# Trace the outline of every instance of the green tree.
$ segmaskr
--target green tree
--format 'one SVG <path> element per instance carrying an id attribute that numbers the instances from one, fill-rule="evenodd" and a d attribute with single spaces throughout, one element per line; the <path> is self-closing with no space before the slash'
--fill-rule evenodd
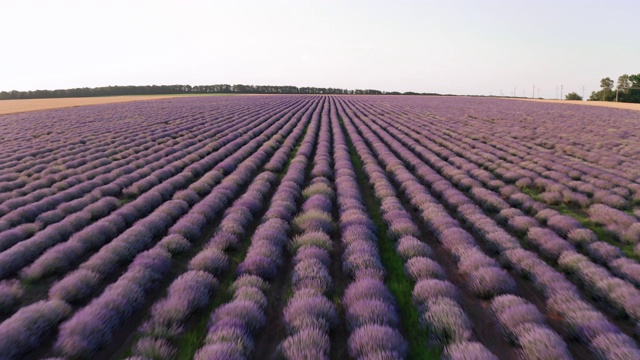
<path id="1" fill-rule="evenodd" d="M 583 98 L 575 92 L 570 92 L 572 93 L 568 93 L 565 97 L 566 100 L 579 100 L 579 101 L 583 100 Z"/>
<path id="2" fill-rule="evenodd" d="M 632 85 L 631 83 L 630 76 L 626 74 L 625 74 L 618 77 L 617 85 L 617 89 L 621 92 L 627 92 L 631 86 Z"/>
<path id="3" fill-rule="evenodd" d="M 602 99 L 604 102 L 612 89 L 614 84 L 613 80 L 608 77 L 601 79 L 601 83 L 600 86 L 602 89 Z"/>

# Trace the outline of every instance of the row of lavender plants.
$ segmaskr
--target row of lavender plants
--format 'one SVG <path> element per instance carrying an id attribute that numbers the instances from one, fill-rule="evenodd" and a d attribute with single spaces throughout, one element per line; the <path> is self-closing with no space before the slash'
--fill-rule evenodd
<path id="1" fill-rule="evenodd" d="M 458 302 L 458 289 L 446 277 L 445 271 L 437 261 L 432 258 L 433 249 L 420 239 L 426 239 L 397 196 L 396 189 L 388 179 L 387 174 L 378 163 L 378 159 L 386 166 L 388 161 L 394 162 L 392 156 L 384 155 L 377 157 L 372 153 L 346 114 L 340 108 L 339 113 L 344 120 L 349 135 L 359 156 L 363 162 L 363 167 L 381 205 L 382 215 L 388 227 L 389 236 L 396 241 L 396 251 L 401 258 L 405 260 L 405 271 L 414 283 L 412 298 L 421 315 L 421 322 L 430 332 L 435 341 L 445 345 L 444 358 L 454 359 L 475 356 L 479 359 L 496 359 L 496 357 L 476 339 L 471 322 Z M 405 172 L 403 178 L 405 182 L 400 186 L 404 189 L 413 189 L 419 184 Z M 423 194 L 405 190 L 408 196 L 419 196 Z M 392 175 L 401 169 L 393 165 Z"/>
<path id="2" fill-rule="evenodd" d="M 525 212 L 536 216 L 535 220 L 516 209 L 507 208 L 497 194 L 485 189 L 480 188 L 478 184 L 469 183 L 463 184 L 467 186 L 474 185 L 474 196 L 478 196 L 483 204 L 500 212 L 500 219 L 508 225 L 515 232 L 526 234 L 529 229 L 540 226 L 537 220 L 542 221 L 559 235 L 564 237 L 597 262 L 604 264 L 616 275 L 635 284 L 639 284 L 638 271 L 640 265 L 634 260 L 624 257 L 622 252 L 618 248 L 598 239 L 593 231 L 586 229 L 576 220 L 568 216 L 559 213 L 532 199 L 512 185 L 508 185 L 495 178 L 492 174 L 461 158 L 448 158 L 460 171 L 443 168 L 434 161 L 431 154 L 419 153 L 426 158 L 432 166 L 438 166 L 449 179 L 453 179 L 464 172 L 489 188 L 498 189 L 501 196 L 506 197 L 510 205 L 516 206 Z M 606 224 L 608 229 L 621 234 L 626 233 L 629 241 L 634 238 L 637 225 L 635 218 L 620 211 L 601 204 L 595 204 L 589 210 L 591 217 L 594 221 Z M 404 127 L 404 134 L 396 135 L 406 144 L 415 148 L 419 145 L 412 140 L 418 140 L 424 144 L 423 139 L 413 134 L 421 134 L 423 130 L 415 128 Z M 554 243 L 563 243 L 547 231 L 536 229 L 531 232 L 531 238 L 539 238 L 544 236 Z M 446 157 L 445 152 L 436 148 L 436 153 L 441 157 Z M 392 125 L 402 129 L 402 119 Z M 390 127 L 390 131 L 397 134 L 396 130 Z"/>
<path id="3" fill-rule="evenodd" d="M 592 201 L 607 203 L 616 206 L 625 206 L 638 199 L 640 188 L 635 177 L 627 177 L 614 169 L 605 169 L 583 162 L 576 162 L 573 158 L 549 152 L 544 148 L 519 141 L 510 141 L 505 139 L 519 138 L 517 134 L 502 135 L 499 128 L 484 129 L 486 123 L 482 121 L 466 124 L 469 127 L 460 127 L 460 120 L 449 123 L 444 121 L 428 121 L 416 116 L 410 116 L 412 122 L 432 127 L 434 131 L 426 135 L 424 139 L 432 139 L 442 146 L 451 149 L 456 156 L 472 156 L 483 161 L 489 169 L 505 175 L 512 181 L 521 184 L 534 184 L 547 191 L 544 197 L 551 201 L 565 199 L 582 206 L 587 205 Z M 447 114 L 438 114 L 448 119 L 452 118 Z"/>
<path id="4" fill-rule="evenodd" d="M 208 138 L 214 134 L 197 133 L 207 128 L 217 128 L 223 124 L 227 125 L 233 114 L 232 110 L 220 111 L 204 118 L 182 115 L 183 119 L 162 117 L 163 122 L 149 119 L 133 126 L 129 124 L 121 125 L 126 132 L 121 137 L 104 140 L 104 134 L 94 134 L 90 132 L 94 128 L 89 128 L 86 134 L 73 134 L 76 138 L 80 136 L 82 145 L 72 151 L 67 157 L 60 159 L 50 159 L 51 155 L 44 159 L 38 160 L 43 163 L 38 165 L 26 164 L 32 175 L 27 178 L 17 173 L 13 174 L 25 184 L 19 190 L 3 193 L 3 200 L 21 195 L 38 196 L 39 191 L 52 191 L 59 188 L 64 188 L 82 181 L 89 181 L 99 174 L 99 170 L 116 162 L 126 159 L 127 163 L 139 167 L 144 164 L 135 163 L 164 148 L 170 148 L 175 145 L 190 138 Z M 12 202 L 2 201 L 2 212 L 20 206 L 27 198 L 21 200 L 13 198 Z M 117 132 L 119 127 L 103 129 L 109 133 Z M 92 137 L 102 138 L 103 144 L 92 142 Z M 4 182 L 2 188 L 12 187 L 10 182 Z M 169 129 L 164 126 L 167 122 L 173 123 Z M 140 154 L 153 148 L 157 148 L 147 154 Z M 82 159 L 77 159 L 80 154 L 84 155 Z M 54 189 L 46 189 L 53 185 Z"/>
<path id="5" fill-rule="evenodd" d="M 230 249 L 238 249 L 242 244 L 242 239 L 247 237 L 248 226 L 252 223 L 263 209 L 264 204 L 276 183 L 278 173 L 282 171 L 291 153 L 309 124 L 310 112 L 314 108 L 309 108 L 292 133 L 265 166 L 263 172 L 256 177 L 243 195 L 225 210 L 223 217 L 215 232 L 204 246 L 189 262 L 188 271 L 181 275 L 170 285 L 166 296 L 155 303 L 151 309 L 149 318 L 138 328 L 139 337 L 132 349 L 134 355 L 150 359 L 164 359 L 176 357 L 179 340 L 185 331 L 185 324 L 193 314 L 204 311 L 210 304 L 212 293 L 219 278 L 229 270 L 231 262 L 227 253 Z M 240 297 L 260 296 L 255 289 L 247 288 L 241 292 Z"/>
<path id="6" fill-rule="evenodd" d="M 478 232 L 493 246 L 502 251 L 509 249 L 506 253 L 512 251 L 522 254 L 516 241 L 497 226 L 475 205 L 469 204 L 462 193 L 456 192 L 447 181 L 438 181 L 443 179 L 430 168 L 421 167 L 420 162 L 409 153 L 402 153 L 414 159 L 412 165 L 425 181 L 443 196 L 443 200 L 461 213 L 462 218 L 467 218 L 470 226 L 478 228 Z M 577 292 L 566 279 L 559 277 L 557 273 L 551 277 L 553 270 L 539 259 L 534 262 L 535 267 L 526 269 L 541 271 L 543 284 L 539 284 L 548 298 L 548 306 L 553 309 L 552 304 L 557 306 L 552 297 L 553 288 L 561 289 L 570 293 L 561 295 L 571 298 L 573 304 L 581 304 L 578 309 L 595 315 L 599 312 L 593 310 L 588 304 L 580 300 Z M 607 327 L 600 327 L 595 331 L 590 331 L 583 338 L 598 352 L 617 351 L 621 354 L 628 350 L 632 354 L 635 350 L 635 345 L 629 345 L 629 341 L 623 340 L 624 335 L 620 334 L 619 330 L 605 320 L 603 316 L 599 314 L 598 321 L 608 323 Z M 598 339 L 608 338 L 610 334 L 613 337 L 620 337 L 615 346 L 609 347 L 604 351 Z M 517 263 L 526 260 L 523 258 L 511 259 L 507 257 L 508 262 L 512 260 L 511 266 L 517 269 L 522 269 L 522 264 Z M 573 322 L 579 320 L 572 316 L 567 317 L 567 314 L 563 314 L 564 320 L 568 322 L 569 327 L 575 329 Z M 387 138 L 388 143 L 394 144 L 394 149 L 401 149 L 403 144 L 395 143 L 392 138 Z M 571 308 L 561 308 L 572 314 L 576 311 L 567 311 Z M 492 236 L 487 236 L 487 232 L 496 232 Z M 380 133 L 384 132 L 380 129 L 376 129 Z M 457 178 L 460 183 L 462 178 Z M 435 166 L 439 170 L 441 167 Z M 550 281 L 553 277 L 554 281 Z"/>
<path id="7" fill-rule="evenodd" d="M 337 311 L 328 296 L 332 288 L 332 280 L 330 272 L 331 254 L 334 246 L 331 237 L 334 226 L 332 215 L 335 195 L 332 185 L 333 171 L 331 161 L 331 133 L 329 119 L 329 106 L 325 106 L 322 111 L 317 143 L 314 156 L 310 184 L 301 192 L 304 200 L 300 212 L 293 220 L 292 224 L 295 235 L 290 243 L 290 247 L 293 258 L 293 268 L 291 278 L 292 294 L 283 310 L 282 316 L 287 327 L 288 335 L 281 344 L 280 351 L 286 359 L 296 360 L 309 358 L 322 359 L 330 359 L 330 347 L 329 332 L 337 321 Z"/>
<path id="8" fill-rule="evenodd" d="M 79 233 L 80 236 L 72 237 L 69 241 L 62 244 L 62 252 L 52 252 L 45 254 L 44 259 L 49 261 L 44 261 L 35 265 L 48 264 L 50 272 L 68 269 L 79 259 L 71 255 L 78 255 L 79 251 L 97 247 L 101 242 L 108 241 L 108 236 L 114 236 L 116 245 L 101 251 L 108 256 L 97 263 L 98 268 L 87 265 L 88 269 L 82 269 L 70 274 L 50 290 L 50 296 L 58 296 L 73 302 L 81 301 L 88 293 L 92 289 L 99 285 L 101 276 L 96 276 L 96 269 L 101 274 L 102 270 L 109 271 L 115 270 L 108 267 L 113 267 L 113 259 L 107 254 L 114 252 L 109 249 L 117 249 L 124 244 L 134 244 L 134 250 L 145 246 L 153 237 L 152 230 L 161 231 L 167 222 L 176 220 L 188 206 L 183 200 L 174 200 L 163 203 L 152 216 L 140 222 L 135 226 L 127 230 L 119 237 L 115 237 L 116 232 L 106 225 L 118 225 L 117 231 L 123 230 L 126 226 L 119 218 L 114 216 L 107 219 L 103 222 L 98 222 L 88 228 L 94 232 L 87 231 Z M 21 287 L 19 283 L 12 281 L 3 286 L 0 290 L 4 289 L 2 305 L 3 310 L 14 308 L 23 292 L 15 289 Z M 156 201 L 156 205 L 161 203 L 156 194 L 156 198 L 142 197 L 137 201 L 149 207 L 149 199 Z M 84 283 L 84 287 L 77 287 L 77 281 Z M 133 202 L 129 208 L 137 203 Z M 114 224 L 113 220 L 120 220 Z M 120 258 L 128 254 L 121 254 Z M 136 255 L 133 251 L 130 256 Z"/>
<path id="9" fill-rule="evenodd" d="M 265 309 L 267 305 L 266 291 L 279 272 L 284 260 L 284 254 L 290 235 L 290 224 L 297 211 L 302 188 L 305 183 L 306 169 L 315 146 L 318 128 L 318 121 L 323 105 L 318 105 L 312 116 L 312 125 L 308 129 L 302 142 L 286 173 L 272 198 L 267 212 L 263 215 L 261 223 L 251 237 L 251 242 L 244 259 L 235 270 L 238 276 L 232 287 L 233 295 L 232 300 L 216 308 L 211 315 L 205 342 L 195 355 L 195 359 L 244 359 L 249 357 L 253 350 L 255 337 L 266 321 Z"/>
<path id="10" fill-rule="evenodd" d="M 590 261 L 584 261 L 578 269 L 561 266 L 559 267 L 568 272 L 577 274 L 581 282 L 596 296 L 619 311 L 637 321 L 637 299 L 640 299 L 640 294 L 631 283 L 616 278 L 606 270 Z M 550 230 L 542 228 L 535 219 L 521 215 L 516 218 L 511 218 L 511 226 L 517 225 L 527 234 L 526 240 L 536 247 L 540 248 L 541 253 L 555 261 L 565 252 L 568 258 L 575 254 L 575 250 L 571 244 Z M 580 236 L 592 238 L 594 234 L 585 229 L 581 229 L 580 223 L 570 217 L 548 210 L 538 212 L 537 217 L 547 222 L 549 226 L 561 235 L 567 236 L 573 231 L 572 238 Z M 473 186 L 470 192 L 471 197 L 492 210 L 507 214 L 507 219 L 514 214 L 508 204 L 503 201 L 499 196 L 490 190 Z M 593 257 L 606 263 L 620 257 L 621 254 L 619 250 L 606 243 L 592 240 L 587 246 L 587 250 Z M 617 263 L 612 264 L 618 268 L 625 265 L 627 270 L 633 270 L 632 264 L 627 261 L 621 265 Z M 450 175 L 447 171 L 443 167 L 443 173 Z M 604 205 L 593 205 L 597 207 L 604 207 Z"/>
<path id="11" fill-rule="evenodd" d="M 169 234 L 181 234 L 193 242 L 207 222 L 213 221 L 216 212 L 222 210 L 225 205 L 252 175 L 277 147 L 277 142 L 266 142 L 270 136 L 276 135 L 276 131 L 280 130 L 281 134 L 275 138 L 280 139 L 286 137 L 294 123 L 287 124 L 289 120 L 286 116 L 276 122 L 270 121 L 265 126 L 271 135 L 256 137 L 248 143 L 243 148 L 220 157 L 221 162 L 208 173 L 215 176 L 207 180 L 211 187 L 224 178 L 220 184 L 201 201 L 197 194 L 192 204 L 182 200 L 175 200 L 164 203 L 148 217 L 139 221 L 96 253 L 81 265 L 80 269 L 69 274 L 51 288 L 49 296 L 53 299 L 60 298 L 72 303 L 80 301 L 85 302 L 100 285 L 101 281 L 132 259 L 147 247 L 176 220 L 181 219 L 169 230 Z M 162 268 L 157 268 L 152 264 L 146 269 L 144 256 L 159 257 L 163 259 L 157 265 L 165 264 L 170 260 L 165 253 L 155 248 L 140 255 L 142 260 L 134 262 L 120 279 L 95 300 L 64 325 L 57 346 L 62 353 L 67 353 L 73 356 L 93 351 L 107 340 L 108 336 L 121 320 L 129 315 L 128 309 L 140 304 L 143 297 L 124 308 L 113 307 L 116 316 L 104 324 L 95 323 L 100 317 L 93 318 L 92 312 L 108 311 L 103 306 L 119 299 L 116 295 L 122 286 L 126 288 L 132 287 L 131 297 L 149 290 L 154 287 L 155 272 L 162 273 Z M 95 332 L 84 337 L 73 335 L 77 328 L 92 325 Z M 29 328 L 3 328 L 8 334 L 7 339 L 16 334 L 29 333 Z M 225 169 L 237 168 L 236 173 L 225 178 L 222 174 Z M 26 349 L 20 345 L 15 347 L 19 353 Z M 13 316 L 20 319 L 23 309 L 22 309 Z M 235 165 L 252 154 L 241 166 Z M 259 134 L 264 127 L 260 126 L 254 136 Z M 189 215 L 182 216 L 193 205 Z M 128 278 L 127 274 L 135 274 L 134 278 Z M 256 147 L 264 142 L 261 150 Z M 143 276 L 152 276 L 149 280 Z M 141 287 L 136 291 L 135 286 Z M 83 317 L 85 313 L 90 315 Z"/>
<path id="12" fill-rule="evenodd" d="M 204 194 L 223 178 L 222 171 L 215 171 L 211 169 L 249 141 L 248 137 L 240 137 L 236 134 L 230 134 L 230 138 L 221 142 L 219 151 L 208 155 L 204 154 L 201 160 L 188 166 L 184 171 L 158 185 L 131 202 L 126 204 L 108 216 L 94 222 L 82 230 L 82 225 L 88 221 L 87 216 L 76 215 L 85 222 L 78 223 L 75 216 L 65 217 L 62 223 L 53 225 L 43 232 L 21 243 L 0 254 L 0 262 L 4 264 L 3 274 L 9 274 L 36 259 L 32 264 L 21 272 L 22 277 L 35 280 L 44 275 L 50 276 L 57 273 L 63 273 L 69 270 L 82 259 L 82 254 L 89 254 L 94 250 L 118 237 L 133 237 L 140 235 L 141 227 L 126 228 L 152 211 L 164 201 L 173 195 L 174 201 L 164 204 L 164 209 L 156 209 L 159 214 L 180 212 L 182 201 L 191 205 L 200 198 L 196 190 Z M 254 134 L 274 123 L 273 120 L 257 128 Z M 178 190 L 188 185 L 189 189 L 182 191 Z M 194 182 L 196 174 L 202 177 Z M 42 251 L 53 246 L 41 255 Z M 70 229 L 68 224 L 76 226 Z M 81 230 L 74 234 L 75 230 Z"/>
<path id="13" fill-rule="evenodd" d="M 18 259 L 19 267 L 27 264 L 34 258 L 27 256 L 21 256 L 26 252 L 32 256 L 38 256 L 41 250 L 33 248 L 41 246 L 45 248 L 57 242 L 55 238 L 67 236 L 82 228 L 90 221 L 94 221 L 107 214 L 108 206 L 100 212 L 81 211 L 83 206 L 99 200 L 102 195 L 117 195 L 135 181 L 150 175 L 152 169 L 146 168 L 150 164 L 146 163 L 138 164 L 141 168 L 137 171 L 129 164 L 130 170 L 123 172 L 117 172 L 112 176 L 108 176 L 95 185 L 99 185 L 90 196 L 80 199 L 80 202 L 64 202 L 59 205 L 60 209 L 40 215 L 35 223 L 11 229 L 0 234 L 0 242 L 5 248 L 19 242 L 17 246 L 0 254 L 9 259 Z M 173 174 L 181 168 L 184 168 L 183 174 L 176 175 L 166 183 L 172 187 L 166 187 L 162 195 L 170 195 L 171 188 L 179 188 L 190 178 L 186 175 L 194 176 L 207 170 L 205 159 L 210 163 L 215 160 L 211 152 L 221 148 L 239 135 L 232 133 L 238 129 L 232 128 L 228 131 L 224 128 L 209 130 L 209 136 L 221 130 L 227 134 L 233 134 L 229 139 L 218 143 L 212 147 L 207 147 L 198 151 L 191 146 L 170 156 L 167 160 L 174 162 L 170 165 L 176 166 L 175 170 L 162 160 L 160 166 L 165 167 L 164 171 Z M 122 217 L 126 222 L 144 210 L 135 202 L 129 206 L 129 211 L 123 210 Z M 181 160 L 189 156 L 203 157 L 203 161 L 199 167 L 194 164 L 184 169 L 189 163 Z M 42 233 L 36 233 L 34 237 L 28 238 L 32 230 L 45 227 Z M 15 265 L 5 267 L 3 275 L 15 270 Z M 78 186 L 86 188 L 89 183 L 82 183 Z M 229 147 L 227 154 L 235 149 Z M 186 145 L 193 145 L 186 141 Z M 175 165 L 178 161 L 181 165 Z M 59 198 L 58 202 L 64 200 Z M 36 244 L 31 246 L 31 242 Z M 72 228 L 68 229 L 70 224 Z"/>
<path id="14" fill-rule="evenodd" d="M 104 105 L 99 107 L 86 107 L 45 112 L 10 115 L 3 116 L 2 131 L 6 138 L 0 151 L 11 154 L 2 158 L 7 160 L 1 164 L 2 181 L 19 178 L 37 176 L 42 173 L 56 173 L 56 165 L 63 165 L 58 158 L 59 156 L 73 158 L 80 163 L 85 160 L 77 158 L 79 154 L 103 152 L 109 156 L 118 154 L 113 148 L 102 148 L 100 144 L 123 144 L 122 140 L 138 138 L 139 136 L 161 134 L 166 131 L 168 123 L 172 127 L 181 127 L 188 123 L 187 131 L 190 127 L 197 127 L 203 122 L 214 119 L 212 116 L 225 113 L 232 117 L 240 110 L 238 104 L 233 105 L 229 102 L 210 102 L 185 100 L 168 108 L 161 102 Z M 265 104 L 256 103 L 241 108 L 254 110 L 262 108 Z M 140 138 L 135 146 L 144 144 Z M 26 141 L 34 146 L 24 146 Z M 49 135 L 40 136 L 44 133 Z"/>
<path id="15" fill-rule="evenodd" d="M 54 349 L 67 357 L 85 357 L 110 341 L 113 332 L 131 316 L 131 311 L 144 304 L 145 293 L 154 289 L 156 284 L 149 280 L 132 281 L 126 278 L 128 273 L 138 273 L 134 261 L 125 274 L 120 277 L 114 284 L 109 286 L 102 294 L 60 326 L 60 331 Z M 172 226 L 168 230 L 168 235 L 180 235 L 192 244 L 198 241 L 203 231 L 233 199 L 239 196 L 241 190 L 257 173 L 261 166 L 267 162 L 277 149 L 277 144 L 266 141 L 272 137 L 287 137 L 296 122 L 288 122 L 290 116 L 285 116 L 269 129 L 266 133 L 254 138 L 248 144 L 225 159 L 213 171 L 219 172 L 219 166 L 228 166 L 228 170 L 235 169 L 216 186 L 212 189 L 210 193 L 194 206 Z M 73 276 L 88 271 L 98 275 L 98 281 L 86 281 L 82 284 L 84 289 L 97 283 L 113 270 L 113 266 L 127 261 L 148 243 L 138 238 L 132 241 L 127 241 L 125 245 L 133 250 L 116 258 L 115 265 L 110 254 L 121 246 L 116 240 L 103 248 L 80 267 L 78 271 L 69 275 L 59 283 L 75 284 Z M 138 286 L 143 293 L 137 298 L 127 301 L 128 306 L 124 309 L 108 305 L 121 300 L 116 285 L 123 281 L 126 286 L 132 288 L 132 294 Z M 150 266 L 147 270 L 148 275 L 162 273 L 161 269 Z"/>
<path id="16" fill-rule="evenodd" d="M 335 101 L 330 111 L 333 137 L 333 157 L 335 169 L 335 183 L 340 220 L 340 233 L 343 250 L 343 271 L 350 276 L 351 280 L 345 290 L 342 301 L 350 333 L 347 343 L 349 357 L 360 359 L 376 358 L 403 359 L 408 356 L 408 344 L 399 330 L 399 318 L 395 299 L 384 283 L 386 272 L 381 260 L 377 244 L 378 238 L 376 234 L 377 230 L 366 209 L 358 183 L 356 174 L 349 151 L 347 140 L 339 122 Z"/>

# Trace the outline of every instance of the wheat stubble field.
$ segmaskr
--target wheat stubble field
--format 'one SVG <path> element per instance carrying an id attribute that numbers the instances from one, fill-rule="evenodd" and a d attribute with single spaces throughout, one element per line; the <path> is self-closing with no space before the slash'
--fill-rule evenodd
<path id="1" fill-rule="evenodd" d="M 637 326 L 640 319 L 640 166 L 639 111 L 484 98 L 387 96 L 273 96 L 185 97 L 65 108 L 0 116 L 0 359 L 406 359 L 633 359 L 639 357 Z"/>

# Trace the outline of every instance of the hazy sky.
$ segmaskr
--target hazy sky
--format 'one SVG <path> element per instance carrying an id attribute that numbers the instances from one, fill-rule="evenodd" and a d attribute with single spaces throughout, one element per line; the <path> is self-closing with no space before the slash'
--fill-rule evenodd
<path id="1" fill-rule="evenodd" d="M 178 84 L 263 84 L 373 89 L 464 94 L 512 94 L 515 86 L 518 95 L 531 95 L 533 85 L 541 89 L 540 96 L 554 98 L 559 85 L 564 84 L 564 93 L 575 91 L 581 94 L 583 84 L 587 95 L 597 89 L 601 78 L 640 73 L 640 0 L 509 0 L 443 1 L 367 0 L 280 1 L 114 0 L 20 1 L 0 0 L 0 90 L 26 90 L 117 85 Z"/>

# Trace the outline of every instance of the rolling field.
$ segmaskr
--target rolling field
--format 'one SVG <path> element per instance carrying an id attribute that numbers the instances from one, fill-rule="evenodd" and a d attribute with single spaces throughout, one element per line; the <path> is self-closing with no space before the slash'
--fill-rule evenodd
<path id="1" fill-rule="evenodd" d="M 0 116 L 0 359 L 518 359 L 640 359 L 640 111 L 484 98 L 384 96 L 273 96 L 191 97 L 97 105 Z"/>

